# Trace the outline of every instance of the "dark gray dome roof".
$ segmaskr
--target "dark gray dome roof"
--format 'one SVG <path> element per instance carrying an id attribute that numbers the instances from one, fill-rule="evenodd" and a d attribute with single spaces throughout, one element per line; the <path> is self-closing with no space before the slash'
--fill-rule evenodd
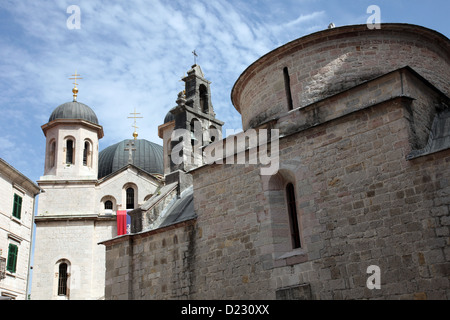
<path id="1" fill-rule="evenodd" d="M 167 114 L 164 119 L 164 124 L 172 121 L 175 120 L 175 115 L 172 113 L 170 112 L 176 108 L 177 107 L 175 107 L 171 109 Z"/>
<path id="2" fill-rule="evenodd" d="M 136 149 L 133 153 L 133 165 L 149 173 L 156 174 L 154 173 L 163 174 L 163 147 L 159 145 L 144 139 L 139 139 L 135 140 L 131 139 L 126 139 L 122 141 L 106 148 L 99 153 L 98 176 L 99 179 L 104 177 L 128 165 L 129 151 L 124 150 L 129 147 L 127 145 L 130 141 L 134 141 L 134 148 Z"/>
<path id="3" fill-rule="evenodd" d="M 78 119 L 85 120 L 98 125 L 98 120 L 96 115 L 92 109 L 88 106 L 82 103 L 75 101 L 71 101 L 73 102 L 68 102 L 61 105 L 56 108 L 52 113 L 49 119 L 49 123 L 50 122 L 56 119 Z"/>

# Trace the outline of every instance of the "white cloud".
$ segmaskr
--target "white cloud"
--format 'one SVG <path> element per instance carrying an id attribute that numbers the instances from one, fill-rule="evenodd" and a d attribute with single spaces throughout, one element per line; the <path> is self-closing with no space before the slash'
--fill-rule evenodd
<path id="1" fill-rule="evenodd" d="M 4 72 L 0 73 L 0 84 L 2 92 L 0 103 L 2 110 L 12 104 L 29 116 L 27 122 L 34 122 L 35 129 L 29 140 L 38 157 L 43 157 L 44 148 L 42 144 L 43 136 L 40 127 L 56 107 L 72 99 L 70 75 L 76 70 L 84 77 L 79 82 L 78 100 L 87 104 L 93 108 L 104 128 L 105 136 L 101 141 L 101 148 L 130 137 L 132 132 L 132 120 L 127 118 L 134 108 L 145 117 L 138 121 L 139 137 L 161 143 L 156 131 L 168 110 L 174 106 L 177 95 L 183 88 L 180 79 L 193 63 L 192 52 L 195 48 L 199 55 L 198 60 L 207 78 L 212 81 L 212 101 L 218 118 L 226 123 L 225 128 L 241 128 L 240 116 L 231 104 L 230 93 L 234 83 L 247 66 L 264 54 L 290 39 L 289 33 L 296 34 L 299 27 L 306 28 L 313 26 L 324 14 L 320 12 L 300 15 L 279 25 L 260 19 L 249 18 L 239 5 L 230 1 L 203 1 L 179 2 L 154 1 L 81 1 L 77 4 L 81 11 L 81 30 L 68 30 L 66 26 L 68 2 L 2 1 L 0 7 L 7 12 L 15 23 L 13 36 L 19 37 L 16 41 L 10 41 L 5 37 L 0 37 L 0 67 Z M 0 124 L 8 127 L 8 120 L 0 120 Z M 41 173 L 42 168 L 38 166 L 36 170 Z"/>

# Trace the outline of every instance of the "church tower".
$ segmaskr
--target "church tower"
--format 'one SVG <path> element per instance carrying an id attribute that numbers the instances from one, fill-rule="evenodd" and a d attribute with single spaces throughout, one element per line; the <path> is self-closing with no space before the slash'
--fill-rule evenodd
<path id="1" fill-rule="evenodd" d="M 209 143 L 222 139 L 222 127 L 224 123 L 216 118 L 211 99 L 210 81 L 206 79 L 199 65 L 194 64 L 182 79 L 185 83 L 185 90 L 178 94 L 177 106 L 171 109 L 164 120 L 164 124 L 159 127 L 159 135 L 164 141 L 164 172 L 165 174 L 178 170 L 187 171 L 203 165 L 203 150 Z M 172 152 L 181 157 L 174 160 Z M 174 136 L 177 140 L 171 140 Z"/>
<path id="2" fill-rule="evenodd" d="M 96 115 L 90 107 L 77 101 L 78 90 L 75 83 L 73 90 L 73 101 L 58 106 L 51 114 L 48 122 L 41 127 L 46 138 L 44 174 L 37 183 L 43 191 L 39 196 L 38 211 L 35 217 L 36 232 L 32 292 L 32 299 L 98 299 L 104 297 L 104 249 L 97 245 L 98 239 L 110 234 L 114 227 L 114 217 L 98 214 L 98 200 L 96 196 L 98 168 L 98 144 L 103 135 L 103 128 L 99 123 Z"/>
<path id="3" fill-rule="evenodd" d="M 44 175 L 40 180 L 77 180 L 96 179 L 98 171 L 98 147 L 99 141 L 103 136 L 103 128 L 99 125 L 97 117 L 92 109 L 86 105 L 77 101 L 77 96 L 78 90 L 76 86 L 73 89 L 73 101 L 62 104 L 53 111 L 48 122 L 41 127 L 46 137 L 46 146 Z"/>

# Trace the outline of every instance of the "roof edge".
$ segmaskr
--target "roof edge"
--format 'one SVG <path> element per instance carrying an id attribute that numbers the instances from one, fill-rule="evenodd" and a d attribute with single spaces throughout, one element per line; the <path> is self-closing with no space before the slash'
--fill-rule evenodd
<path id="1" fill-rule="evenodd" d="M 34 182 L 22 173 L 7 162 L 4 159 L 0 158 L 0 167 L 2 166 L 9 171 L 10 174 L 21 178 L 21 180 L 18 184 L 29 191 L 35 196 L 42 192 L 43 190 Z M 24 182 L 26 185 L 25 187 L 23 184 Z"/>
<path id="2" fill-rule="evenodd" d="M 342 34 L 360 32 L 375 32 L 372 30 L 368 29 L 366 24 L 361 24 L 357 25 L 349 25 L 328 29 L 321 30 L 298 38 L 276 48 L 263 55 L 247 67 L 240 75 L 233 86 L 230 95 L 231 101 L 236 110 L 241 113 L 240 107 L 236 100 L 237 90 L 241 83 L 247 79 L 252 78 L 255 71 L 259 66 L 265 63 L 270 59 L 284 54 L 286 52 L 290 52 L 293 48 L 302 47 L 307 44 L 316 43 L 320 42 L 331 37 L 342 36 Z M 405 23 L 381 23 L 381 30 L 388 31 L 407 31 L 417 33 L 418 29 L 435 39 L 439 38 L 443 41 L 447 43 L 448 50 L 450 53 L 450 41 L 446 36 L 439 32 L 429 28 L 418 25 Z"/>

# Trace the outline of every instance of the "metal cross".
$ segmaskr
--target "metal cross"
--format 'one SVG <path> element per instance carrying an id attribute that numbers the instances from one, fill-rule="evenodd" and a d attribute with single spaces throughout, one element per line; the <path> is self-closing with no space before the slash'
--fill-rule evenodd
<path id="1" fill-rule="evenodd" d="M 78 76 L 80 76 L 75 70 L 75 74 L 71 75 L 74 78 L 68 78 L 71 80 L 76 80 L 72 83 L 74 84 L 74 88 L 72 89 L 73 95 L 73 100 L 76 101 L 77 99 L 78 88 L 77 87 L 78 83 L 76 82 L 78 78 L 79 79 L 84 79 Z"/>
<path id="2" fill-rule="evenodd" d="M 193 51 L 192 52 L 194 56 L 194 65 L 196 65 L 196 57 L 198 57 L 198 56 L 195 50 Z"/>
<path id="3" fill-rule="evenodd" d="M 67 79 L 74 80 L 75 80 L 73 84 L 75 85 L 75 87 L 79 84 L 76 82 L 78 78 L 79 79 L 84 79 L 80 77 L 77 77 L 81 75 L 76 73 L 78 72 L 75 71 L 75 74 L 71 75 L 73 78 L 69 78 Z"/>
<path id="4" fill-rule="evenodd" d="M 131 126 L 135 128 L 133 135 L 135 140 L 136 140 L 138 135 L 136 131 L 136 130 L 138 127 L 136 124 L 136 119 L 139 118 L 144 118 L 141 116 L 137 116 L 135 115 L 140 115 L 140 113 L 136 113 L 136 109 L 134 107 L 134 112 L 129 114 L 134 115 L 131 117 L 127 117 L 129 118 L 133 118 L 134 120 L 134 124 Z"/>

